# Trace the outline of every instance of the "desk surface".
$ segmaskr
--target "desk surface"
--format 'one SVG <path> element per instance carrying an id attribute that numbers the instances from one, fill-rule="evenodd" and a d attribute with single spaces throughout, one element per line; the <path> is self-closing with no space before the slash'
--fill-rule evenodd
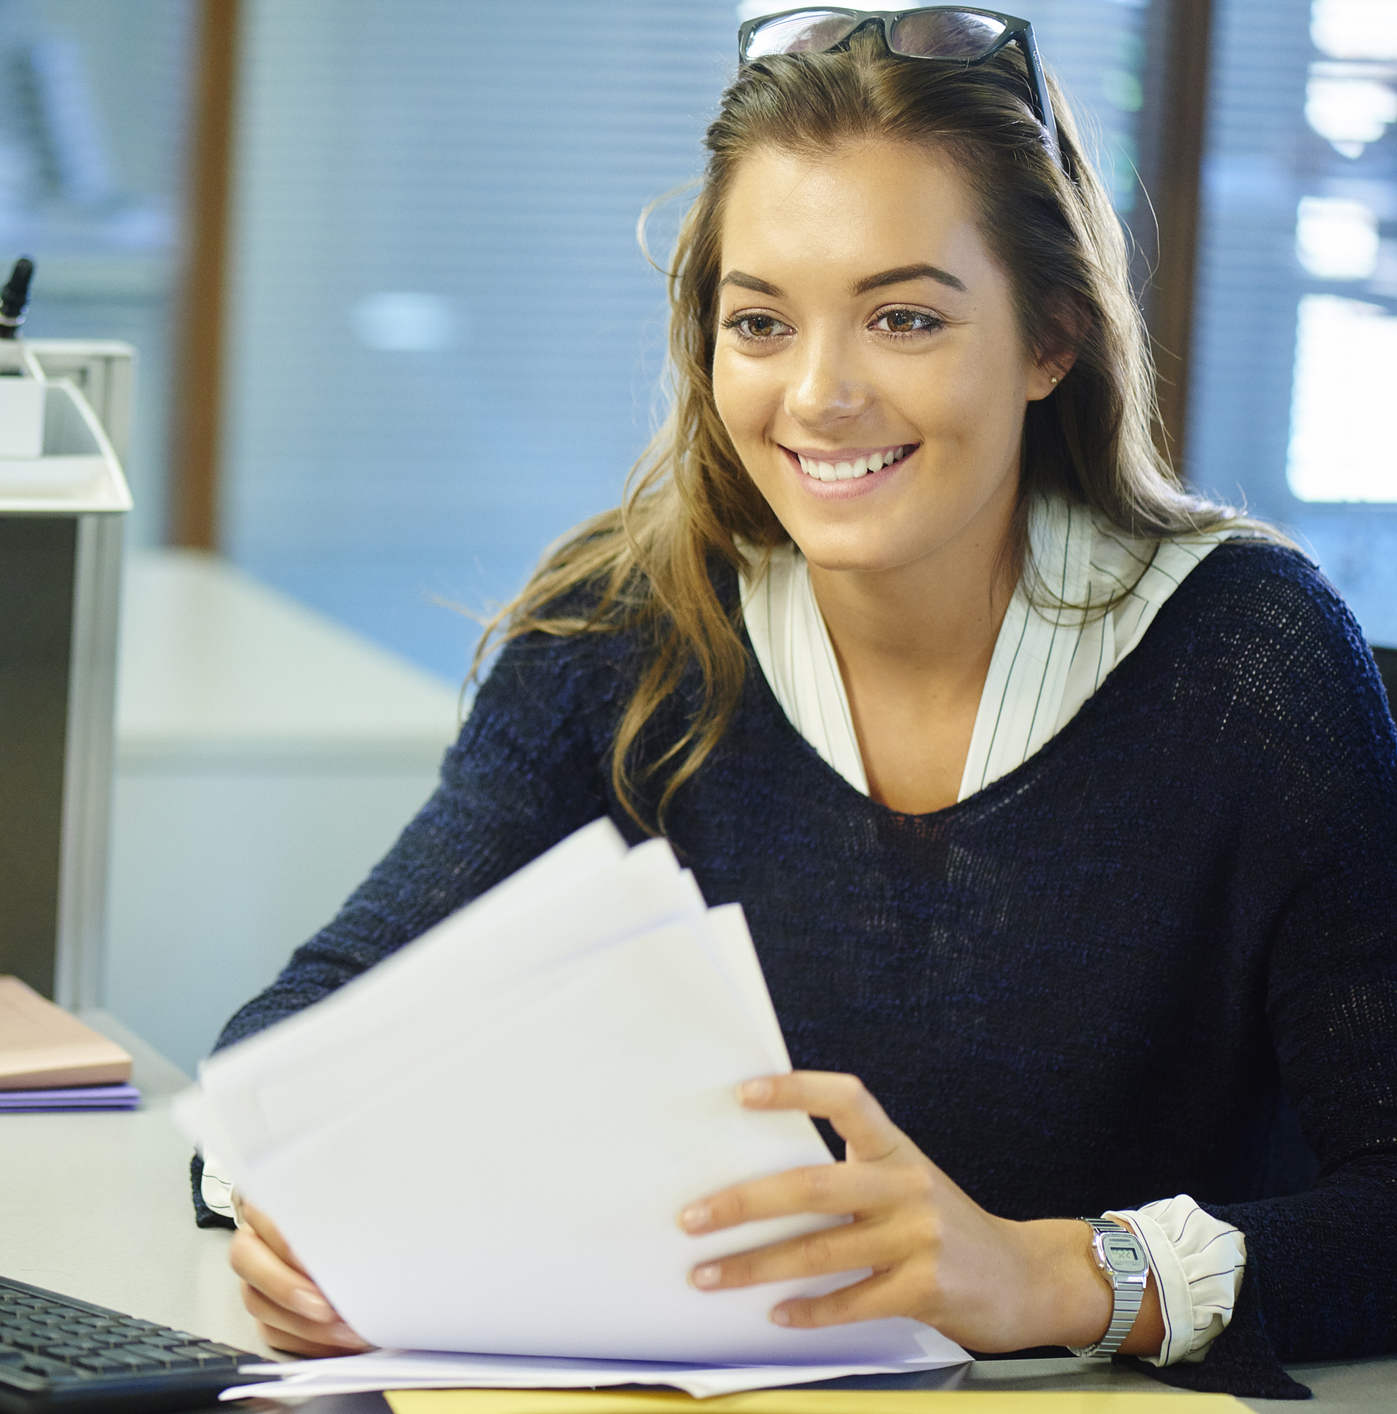
<path id="1" fill-rule="evenodd" d="M 241 1303 L 226 1259 L 229 1231 L 196 1229 L 191 1216 L 188 1181 L 189 1146 L 168 1117 L 169 1099 L 188 1079 L 114 1019 L 97 1012 L 84 1018 L 128 1048 L 135 1058 L 135 1081 L 147 1099 L 138 1113 L 0 1114 L 0 1274 L 268 1355 Z M 1111 1389 L 1169 1396 L 1173 1391 L 1130 1369 L 1066 1360 L 978 1362 L 957 1374 L 956 1387 L 977 1390 Z M 1397 1410 L 1397 1358 L 1293 1367 L 1292 1374 L 1314 1390 L 1315 1401 L 1302 1406 L 1267 1400 L 1246 1400 L 1257 1411 L 1303 1408 L 1315 1414 Z M 388 1408 L 378 1396 L 302 1404 L 300 1414 L 373 1414 Z"/>

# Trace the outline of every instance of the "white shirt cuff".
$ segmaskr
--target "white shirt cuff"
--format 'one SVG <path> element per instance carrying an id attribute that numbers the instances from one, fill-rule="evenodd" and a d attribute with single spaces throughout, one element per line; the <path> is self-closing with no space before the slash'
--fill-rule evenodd
<path id="1" fill-rule="evenodd" d="M 1240 1230 L 1207 1213 L 1188 1195 L 1152 1202 L 1137 1210 L 1116 1210 L 1103 1215 L 1124 1222 L 1135 1231 L 1144 1246 L 1159 1293 L 1165 1335 L 1158 1357 L 1144 1357 L 1156 1366 L 1201 1362 L 1210 1344 L 1229 1325 L 1242 1280 L 1246 1258 L 1245 1238 Z"/>
<path id="2" fill-rule="evenodd" d="M 221 1176 L 222 1166 L 214 1155 L 206 1152 L 203 1157 L 204 1164 L 201 1182 L 201 1195 L 206 1205 L 215 1213 L 237 1223 L 238 1218 L 232 1199 L 233 1182 Z"/>

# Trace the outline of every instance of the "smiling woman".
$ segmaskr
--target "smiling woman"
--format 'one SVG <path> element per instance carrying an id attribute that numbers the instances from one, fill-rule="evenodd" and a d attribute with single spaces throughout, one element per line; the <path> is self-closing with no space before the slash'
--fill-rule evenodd
<path id="1" fill-rule="evenodd" d="M 1254 522 L 1188 495 L 1152 448 L 1152 384 L 1119 228 L 1023 23 L 991 12 L 940 8 L 882 17 L 830 8 L 743 26 L 749 53 L 709 133 L 706 182 L 682 229 L 671 278 L 674 405 L 619 508 L 580 527 L 495 621 L 504 643 L 430 803 L 348 905 L 224 1031 L 224 1045 L 318 1000 L 588 821 L 607 814 L 635 840 L 661 829 L 686 859 L 710 903 L 742 902 L 797 1071 L 745 1084 L 742 1103 L 826 1120 L 842 1160 L 698 1198 L 676 1220 L 693 1234 L 793 1212 L 847 1218 L 825 1232 L 698 1266 L 689 1277 L 703 1291 L 834 1272 L 850 1279 L 825 1297 L 780 1303 L 771 1319 L 795 1327 L 909 1315 L 982 1352 L 1064 1345 L 1079 1354 L 1138 1354 L 1172 1382 L 1266 1397 L 1300 1393 L 1278 1362 L 1391 1351 L 1397 1337 L 1397 1162 L 1389 1099 L 1396 1084 L 1397 738 L 1373 665 L 1346 609 L 1308 563 Z M 355 1345 L 277 1234 L 273 1215 L 249 1213 L 232 1258 L 271 1343 L 313 1354 Z M 225 1199 L 211 1173 L 199 1191 L 220 1213 Z"/>
<path id="2" fill-rule="evenodd" d="M 1230 527 L 1273 532 L 1185 493 L 1152 444 L 1153 381 L 1139 312 L 1130 295 L 1124 239 L 1107 194 L 1083 154 L 1063 95 L 1045 78 L 1057 120 L 1051 133 L 1035 117 L 1037 85 L 1022 49 L 1007 45 L 978 65 L 908 62 L 865 26 L 830 52 L 767 53 L 741 71 L 707 137 L 710 156 L 704 186 L 681 230 L 670 279 L 673 412 L 636 470 L 625 504 L 580 528 L 490 626 L 508 638 L 536 630 L 571 633 L 648 622 L 657 645 L 620 722 L 610 763 L 614 789 L 634 815 L 632 747 L 691 661 L 703 676 L 702 700 L 660 768 L 665 777 L 651 826 L 718 741 L 741 695 L 748 659 L 732 611 L 711 571 L 718 562 L 745 572 L 748 554 L 796 544 L 816 575 L 821 562 L 786 519 L 799 502 L 781 495 L 723 401 L 762 380 L 769 393 L 803 362 L 805 385 L 790 388 L 791 414 L 831 376 L 845 383 L 844 397 L 868 396 L 820 307 L 808 329 L 776 297 L 828 304 L 828 291 L 840 284 L 841 319 L 878 311 L 857 354 L 897 350 L 901 388 L 937 381 L 918 401 L 956 417 L 974 441 L 978 475 L 988 455 L 1012 514 L 993 544 L 999 619 L 1015 583 L 1036 584 L 1029 525 L 1039 497 L 1062 497 L 1088 507 L 1125 538 L 1144 537 L 1146 559 L 1160 539 Z M 833 481 L 850 480 L 860 454 L 896 452 L 894 428 L 850 440 L 847 417 L 788 449 L 833 468 Z M 946 425 L 895 480 L 925 489 L 960 453 Z M 986 21 L 964 11 L 941 11 L 954 55 L 970 53 Z M 964 680 L 944 685 L 951 695 L 978 699 L 989 657 L 979 642 Z M 774 375 L 738 374 L 750 358 L 783 349 Z M 840 535 L 883 534 L 851 508 Z M 1127 592 L 1142 567 L 1130 565 L 1096 608 Z M 989 589 L 948 573 L 967 600 Z M 601 586 L 579 616 L 573 589 Z M 951 629 L 939 586 L 937 623 Z M 957 498 L 977 473 L 960 471 Z"/>

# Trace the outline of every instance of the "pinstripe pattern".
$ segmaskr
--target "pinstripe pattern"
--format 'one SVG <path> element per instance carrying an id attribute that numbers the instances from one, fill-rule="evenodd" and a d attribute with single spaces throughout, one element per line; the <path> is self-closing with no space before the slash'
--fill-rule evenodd
<path id="1" fill-rule="evenodd" d="M 1159 1365 L 1200 1361 L 1209 1345 L 1228 1325 L 1241 1283 L 1247 1255 L 1244 1235 L 1236 1228 L 1204 1211 L 1186 1194 L 1151 1203 L 1138 1210 L 1113 1211 L 1103 1215 L 1124 1221 L 1136 1232 L 1146 1250 L 1152 1276 L 1159 1289 L 1165 1334 L 1159 1355 L 1153 1362 Z"/>
<path id="2" fill-rule="evenodd" d="M 1170 594 L 1219 541 L 1218 535 L 1175 540 L 1158 545 L 1129 541 L 1083 508 L 1057 500 L 1035 504 L 1029 523 L 1036 583 L 1017 587 L 1001 626 L 980 702 L 958 796 L 963 800 L 1019 766 L 1064 727 L 1116 666 L 1135 648 Z M 787 717 L 826 762 L 864 795 L 868 786 L 842 676 L 801 554 L 791 545 L 772 552 L 767 573 L 745 585 L 743 602 L 746 625 L 758 661 Z M 1082 606 L 1103 605 L 1124 592 L 1124 599 L 1110 610 Z"/>

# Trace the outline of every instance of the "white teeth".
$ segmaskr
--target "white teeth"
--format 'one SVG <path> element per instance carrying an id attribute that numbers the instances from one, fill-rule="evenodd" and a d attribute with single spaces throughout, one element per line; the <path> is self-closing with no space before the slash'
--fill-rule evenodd
<path id="1" fill-rule="evenodd" d="M 856 479 L 894 464 L 902 459 L 910 449 L 904 445 L 883 453 L 876 453 L 850 461 L 835 462 L 817 461 L 797 453 L 798 462 L 804 473 L 823 482 Z"/>

